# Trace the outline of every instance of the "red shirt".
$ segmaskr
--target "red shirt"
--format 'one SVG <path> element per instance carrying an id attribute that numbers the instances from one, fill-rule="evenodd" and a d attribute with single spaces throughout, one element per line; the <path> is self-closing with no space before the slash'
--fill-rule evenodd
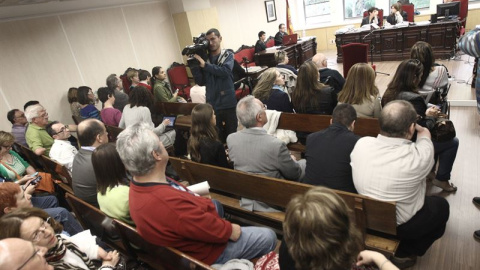
<path id="1" fill-rule="evenodd" d="M 142 86 L 146 88 L 152 92 L 152 87 L 150 85 L 143 83 L 139 83 L 138 86 Z"/>
<path id="2" fill-rule="evenodd" d="M 187 192 L 175 189 L 168 184 L 150 183 L 140 183 L 132 181 L 130 186 L 129 199 L 129 204 L 131 216 L 136 225 L 138 233 L 145 239 L 153 244 L 175 248 L 195 258 L 208 264 L 213 264 L 225 249 L 232 231 L 231 223 L 219 217 L 211 200 L 193 195 Z"/>

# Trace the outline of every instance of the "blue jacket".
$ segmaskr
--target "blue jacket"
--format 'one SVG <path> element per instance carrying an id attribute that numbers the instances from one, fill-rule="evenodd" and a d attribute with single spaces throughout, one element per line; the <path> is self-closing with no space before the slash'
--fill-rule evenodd
<path id="1" fill-rule="evenodd" d="M 194 77 L 196 83 L 201 86 L 206 86 L 206 102 L 212 105 L 215 111 L 220 110 L 235 108 L 237 103 L 234 90 L 232 69 L 234 64 L 233 52 L 228 51 L 223 52 L 217 57 L 210 57 L 209 61 L 205 63 L 205 68 L 195 67 L 191 68 L 192 74 Z M 223 63 L 217 63 L 224 53 L 226 57 Z"/>

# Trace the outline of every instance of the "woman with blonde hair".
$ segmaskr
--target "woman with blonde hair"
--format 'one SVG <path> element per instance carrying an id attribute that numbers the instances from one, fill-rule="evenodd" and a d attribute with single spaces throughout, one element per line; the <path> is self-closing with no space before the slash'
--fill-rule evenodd
<path id="1" fill-rule="evenodd" d="M 284 78 L 276 68 L 269 68 L 262 74 L 259 81 L 255 87 L 253 92 L 253 96 L 261 101 L 266 105 L 268 109 L 273 110 L 284 112 L 293 113 L 293 107 L 290 98 L 286 92 L 284 92 L 283 87 L 285 84 Z"/>
<path id="2" fill-rule="evenodd" d="M 339 196 L 329 189 L 324 187 L 314 187 L 304 194 L 295 196 L 287 206 L 283 227 L 284 237 L 279 252 L 279 261 L 280 269 L 294 269 L 298 270 L 313 269 L 331 270 L 336 269 L 353 269 L 357 266 L 373 263 L 383 270 L 399 269 L 380 253 L 371 251 L 361 251 L 363 247 L 360 234 L 350 220 L 348 206 Z"/>
<path id="3" fill-rule="evenodd" d="M 370 117 L 379 118 L 381 111 L 381 104 L 379 95 L 379 91 L 375 84 L 375 72 L 369 64 L 365 63 L 357 63 L 349 70 L 344 87 L 338 96 L 338 103 L 346 103 L 353 106 L 357 113 L 357 117 Z"/>
<path id="4" fill-rule="evenodd" d="M 297 113 L 331 115 L 337 103 L 337 96 L 333 88 L 320 82 L 319 79 L 320 75 L 317 66 L 311 61 L 307 61 L 300 66 L 297 79 L 295 90 L 292 94 L 292 101 L 294 108 Z"/>
<path id="5" fill-rule="evenodd" d="M 228 168 L 230 167 L 228 163 L 224 146 L 219 140 L 216 128 L 216 117 L 213 109 L 210 104 L 206 103 L 207 104 L 199 104 L 194 107 L 191 114 L 192 118 L 192 123 L 190 132 L 191 134 L 188 140 L 187 147 L 192 160 L 197 162 Z"/>

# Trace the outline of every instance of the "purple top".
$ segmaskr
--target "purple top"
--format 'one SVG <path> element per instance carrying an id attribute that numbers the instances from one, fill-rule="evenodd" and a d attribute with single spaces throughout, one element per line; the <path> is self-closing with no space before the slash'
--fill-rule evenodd
<path id="1" fill-rule="evenodd" d="M 15 142 L 16 142 L 28 148 L 28 145 L 26 141 L 25 134 L 26 130 L 26 126 L 15 124 L 12 127 L 12 134 L 15 138 Z"/>
<path id="2" fill-rule="evenodd" d="M 120 111 L 120 110 L 113 108 L 105 108 L 100 112 L 103 123 L 107 125 L 114 126 L 118 127 L 122 114 Z"/>

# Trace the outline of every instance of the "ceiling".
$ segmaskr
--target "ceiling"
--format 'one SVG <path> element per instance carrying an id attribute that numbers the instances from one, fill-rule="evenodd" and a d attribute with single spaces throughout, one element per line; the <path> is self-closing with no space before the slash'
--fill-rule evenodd
<path id="1" fill-rule="evenodd" d="M 0 21 L 16 20 L 25 18 L 47 16 L 57 14 L 87 10 L 100 8 L 104 8 L 150 2 L 163 2 L 168 0 L 0 0 Z"/>

